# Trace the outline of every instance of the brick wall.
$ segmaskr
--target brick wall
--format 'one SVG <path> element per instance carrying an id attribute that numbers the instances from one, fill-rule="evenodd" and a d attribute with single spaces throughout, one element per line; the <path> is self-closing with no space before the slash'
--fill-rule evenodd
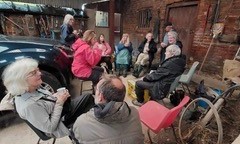
<path id="1" fill-rule="evenodd" d="M 198 16 L 197 18 L 198 24 L 196 27 L 193 43 L 193 46 L 191 50 L 191 55 L 192 53 L 193 58 L 201 62 L 207 51 L 210 45 L 212 38 L 212 34 L 211 27 L 212 25 L 211 18 L 214 17 L 213 13 L 214 7 L 216 3 L 206 0 L 200 2 Z M 222 71 L 223 63 L 225 59 L 233 59 L 237 50 L 239 46 L 234 42 L 234 39 L 228 39 L 230 40 L 225 39 L 222 41 L 218 39 L 213 40 L 213 43 L 203 67 L 203 71 L 209 72 L 209 73 L 222 75 Z M 222 31 L 223 36 L 231 37 L 231 35 L 237 36 L 237 30 L 234 29 L 234 27 L 239 27 L 240 25 L 236 24 L 238 20 L 240 7 L 240 0 L 224 0 L 226 1 L 221 1 L 219 9 L 219 16 L 217 20 L 217 22 L 221 22 L 225 24 L 223 32 Z M 206 15 L 207 9 L 210 4 L 209 18 L 208 16 L 205 32 L 203 33 L 205 21 L 206 21 Z"/>
<path id="2" fill-rule="evenodd" d="M 219 16 L 217 21 L 225 24 L 223 32 L 221 37 L 217 39 L 213 40 L 213 42 L 207 58 L 203 66 L 202 71 L 207 72 L 210 74 L 217 74 L 222 75 L 223 60 L 228 59 L 233 59 L 237 50 L 239 46 L 236 41 L 237 34 L 240 34 L 240 0 L 221 0 L 219 10 Z M 160 39 L 162 39 L 164 32 L 162 27 L 166 18 L 166 12 L 167 6 L 176 3 L 183 2 L 183 0 L 132 0 L 124 6 L 123 15 L 123 33 L 129 33 L 133 42 L 133 46 L 136 48 L 140 43 L 143 39 L 144 35 L 150 30 L 152 30 L 154 25 L 154 21 L 158 18 L 158 11 L 160 12 L 159 17 L 160 15 Z M 210 45 L 212 38 L 212 31 L 211 31 L 214 9 L 217 3 L 217 0 L 200 0 L 198 5 L 198 9 L 196 21 L 196 25 L 194 29 L 194 36 L 192 44 L 192 48 L 190 50 L 190 60 L 192 60 L 187 62 L 199 60 L 198 61 L 202 62 L 205 55 Z M 137 11 L 146 7 L 150 7 L 152 10 L 152 19 L 150 22 L 150 28 L 139 28 L 137 22 Z M 209 13 L 208 17 L 206 16 L 209 8 Z"/>

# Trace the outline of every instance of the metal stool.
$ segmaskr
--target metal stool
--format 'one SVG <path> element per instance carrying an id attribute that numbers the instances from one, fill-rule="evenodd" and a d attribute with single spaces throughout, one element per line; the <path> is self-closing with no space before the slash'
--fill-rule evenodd
<path id="1" fill-rule="evenodd" d="M 80 91 L 80 95 L 82 95 L 83 89 L 83 84 L 84 82 L 88 82 L 92 80 L 85 80 L 79 79 L 80 81 L 80 89 L 81 87 Z M 94 87 L 92 83 L 91 86 L 91 88 L 90 89 L 86 89 L 85 91 L 90 90 L 94 91 Z M 92 94 L 93 94 L 93 93 L 92 92 Z"/>

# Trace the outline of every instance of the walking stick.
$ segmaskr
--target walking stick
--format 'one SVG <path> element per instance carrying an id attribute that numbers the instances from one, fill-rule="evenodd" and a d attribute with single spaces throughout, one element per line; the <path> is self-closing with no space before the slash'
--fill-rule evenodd
<path id="1" fill-rule="evenodd" d="M 212 45 L 215 38 L 217 38 L 217 36 L 221 33 L 222 33 L 224 26 L 224 24 L 222 23 L 215 23 L 213 26 L 213 36 L 210 44 L 208 48 L 207 52 L 205 56 L 198 72 L 198 74 L 199 74 L 203 66 L 203 64 L 204 64 L 210 50 Z"/>
<path id="2" fill-rule="evenodd" d="M 203 66 L 203 64 L 204 64 L 210 50 L 213 42 L 214 40 L 214 39 L 213 37 L 209 46 L 206 54 L 201 65 L 199 70 L 198 73 L 198 75 L 201 70 Z"/>

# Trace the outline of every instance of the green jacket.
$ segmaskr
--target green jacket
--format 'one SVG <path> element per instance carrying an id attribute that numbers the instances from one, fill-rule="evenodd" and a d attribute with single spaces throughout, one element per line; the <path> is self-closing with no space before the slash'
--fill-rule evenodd
<path id="1" fill-rule="evenodd" d="M 111 108 L 106 115 L 102 118 L 98 118 L 96 117 L 94 112 L 94 108 L 92 109 L 88 112 L 79 116 L 75 123 L 74 122 L 73 131 L 76 137 L 80 143 L 89 144 L 143 144 L 144 140 L 144 136 L 142 132 L 141 121 L 140 123 L 139 115 L 137 109 L 133 107 L 129 107 L 126 102 L 116 102 Z"/>

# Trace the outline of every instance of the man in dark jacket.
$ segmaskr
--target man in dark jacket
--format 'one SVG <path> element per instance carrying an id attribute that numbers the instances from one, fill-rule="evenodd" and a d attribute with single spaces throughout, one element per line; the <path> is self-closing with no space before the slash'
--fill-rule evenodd
<path id="1" fill-rule="evenodd" d="M 140 53 L 137 58 L 137 60 L 134 66 L 134 69 L 133 76 L 138 77 L 142 70 L 144 66 L 146 66 L 148 62 L 148 68 L 150 68 L 153 60 L 154 59 L 154 55 L 157 51 L 157 47 L 155 46 L 158 45 L 154 42 L 153 35 L 152 33 L 147 33 L 147 34 L 144 40 L 140 45 L 138 48 L 138 49 Z"/>
<path id="2" fill-rule="evenodd" d="M 143 104 L 144 100 L 144 90 L 147 89 L 149 90 L 151 99 L 154 100 L 160 100 L 164 98 L 167 94 L 169 90 L 172 83 L 175 79 L 177 77 L 183 73 L 185 68 L 186 62 L 186 60 L 182 57 L 180 48 L 176 45 L 171 45 L 167 47 L 165 54 L 166 54 L 166 58 L 165 59 L 156 70 L 142 78 L 144 79 L 142 80 L 137 81 L 135 87 L 135 91 L 137 96 L 137 100 L 132 101 L 134 105 L 140 106 Z"/>

